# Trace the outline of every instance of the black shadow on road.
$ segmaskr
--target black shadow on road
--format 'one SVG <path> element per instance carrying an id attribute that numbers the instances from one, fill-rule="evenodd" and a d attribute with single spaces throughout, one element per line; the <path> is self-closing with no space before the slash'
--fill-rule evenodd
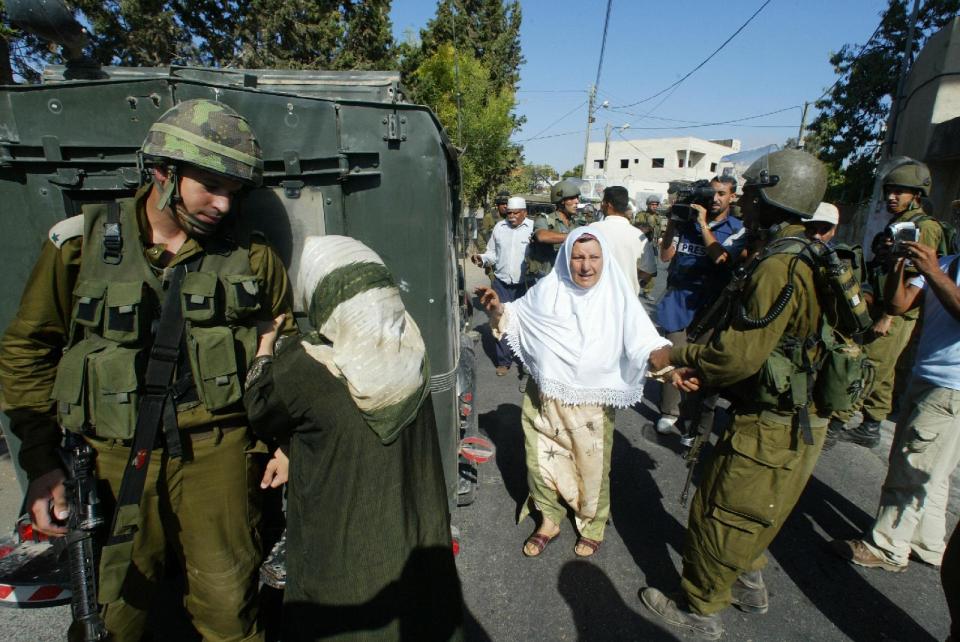
<path id="1" fill-rule="evenodd" d="M 872 518 L 838 492 L 815 477 L 811 478 L 801 498 L 780 534 L 770 545 L 770 553 L 814 606 L 851 640 L 867 642 L 881 639 L 917 642 L 936 639 L 894 602 L 863 578 L 862 572 L 881 574 L 885 571 L 873 569 L 862 571 L 831 553 L 825 546 L 830 539 L 857 537 L 872 524 Z M 827 534 L 827 540 L 813 529 L 817 523 Z M 772 599 L 771 608 L 777 608 Z"/>
<path id="2" fill-rule="evenodd" d="M 663 508 L 663 496 L 651 473 L 656 467 L 654 460 L 644 450 L 634 447 L 619 431 L 614 431 L 611 471 L 611 510 L 617 531 L 630 553 L 635 563 L 644 575 L 646 586 L 671 587 L 679 584 L 679 576 L 670 555 L 669 548 L 681 551 L 686 528 Z"/>
<path id="3" fill-rule="evenodd" d="M 500 404 L 496 410 L 479 415 L 479 429 L 490 438 L 497 450 L 495 460 L 508 493 L 518 507 L 525 501 L 528 495 L 524 440 L 521 424 L 521 408 L 515 404 Z"/>
<path id="4" fill-rule="evenodd" d="M 600 568 L 591 563 L 583 561 L 571 561 L 564 564 L 558 576 L 558 590 L 569 606 L 576 626 L 578 642 L 609 641 L 672 641 L 678 639 L 644 618 L 626 604 L 611 581 Z"/>

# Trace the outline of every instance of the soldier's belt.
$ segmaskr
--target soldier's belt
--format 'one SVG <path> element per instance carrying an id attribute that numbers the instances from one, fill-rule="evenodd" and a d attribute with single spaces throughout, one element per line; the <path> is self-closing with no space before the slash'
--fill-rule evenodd
<path id="1" fill-rule="evenodd" d="M 218 432 L 222 435 L 237 430 L 246 428 L 246 422 L 239 421 L 200 427 L 196 428 L 186 428 L 179 431 L 182 436 L 189 438 L 191 442 L 201 441 L 216 436 Z M 94 436 L 84 436 L 89 440 L 98 444 L 111 444 L 128 448 L 134 443 L 132 439 L 119 440 L 121 439 L 102 438 Z M 153 448 L 153 450 L 163 449 L 163 443 L 158 439 Z"/>
<path id="2" fill-rule="evenodd" d="M 793 422 L 793 414 L 781 413 L 769 410 L 763 410 L 759 412 L 760 418 L 771 422 L 783 424 L 787 426 L 792 426 Z M 809 423 L 812 428 L 817 428 L 826 427 L 829 422 L 829 418 L 824 418 L 811 414 L 809 417 Z"/>

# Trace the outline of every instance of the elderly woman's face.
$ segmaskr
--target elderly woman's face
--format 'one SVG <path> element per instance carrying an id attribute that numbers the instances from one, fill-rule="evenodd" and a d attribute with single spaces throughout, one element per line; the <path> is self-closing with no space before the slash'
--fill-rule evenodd
<path id="1" fill-rule="evenodd" d="M 598 240 L 588 240 L 583 242 L 577 242 L 573 244 L 570 261 L 570 269 L 572 278 L 575 284 L 583 288 L 590 288 L 598 282 L 603 270 L 602 250 Z"/>

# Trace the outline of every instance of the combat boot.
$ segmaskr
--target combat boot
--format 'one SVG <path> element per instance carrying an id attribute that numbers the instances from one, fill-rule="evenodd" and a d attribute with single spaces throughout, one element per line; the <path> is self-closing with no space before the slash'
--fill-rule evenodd
<path id="1" fill-rule="evenodd" d="M 739 576 L 731 589 L 733 605 L 743 612 L 763 614 L 769 610 L 768 592 L 759 569 L 751 572 L 743 573 Z"/>
<path id="2" fill-rule="evenodd" d="M 880 443 L 880 421 L 864 418 L 861 424 L 855 428 L 843 431 L 839 436 L 839 440 L 856 444 L 868 448 L 874 448 Z"/>
<path id="3" fill-rule="evenodd" d="M 836 418 L 831 418 L 827 430 L 822 452 L 827 452 L 833 448 L 841 438 L 845 431 L 844 426 L 844 422 Z"/>
<path id="4" fill-rule="evenodd" d="M 715 640 L 720 639 L 724 631 L 723 624 L 720 614 L 702 615 L 695 613 L 680 605 L 657 589 L 649 587 L 640 590 L 641 601 L 654 613 L 664 621 L 672 625 L 689 629 L 706 639 Z"/>

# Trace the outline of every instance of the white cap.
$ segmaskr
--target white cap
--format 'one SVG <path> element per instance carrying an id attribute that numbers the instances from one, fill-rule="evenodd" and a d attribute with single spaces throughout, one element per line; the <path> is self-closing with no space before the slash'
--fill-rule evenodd
<path id="1" fill-rule="evenodd" d="M 816 209 L 812 218 L 807 220 L 811 222 L 825 222 L 836 226 L 839 222 L 839 212 L 837 207 L 829 203 L 821 202 Z"/>
<path id="2" fill-rule="evenodd" d="M 509 198 L 507 202 L 507 210 L 510 211 L 525 210 L 527 206 L 524 198 L 515 196 Z"/>

